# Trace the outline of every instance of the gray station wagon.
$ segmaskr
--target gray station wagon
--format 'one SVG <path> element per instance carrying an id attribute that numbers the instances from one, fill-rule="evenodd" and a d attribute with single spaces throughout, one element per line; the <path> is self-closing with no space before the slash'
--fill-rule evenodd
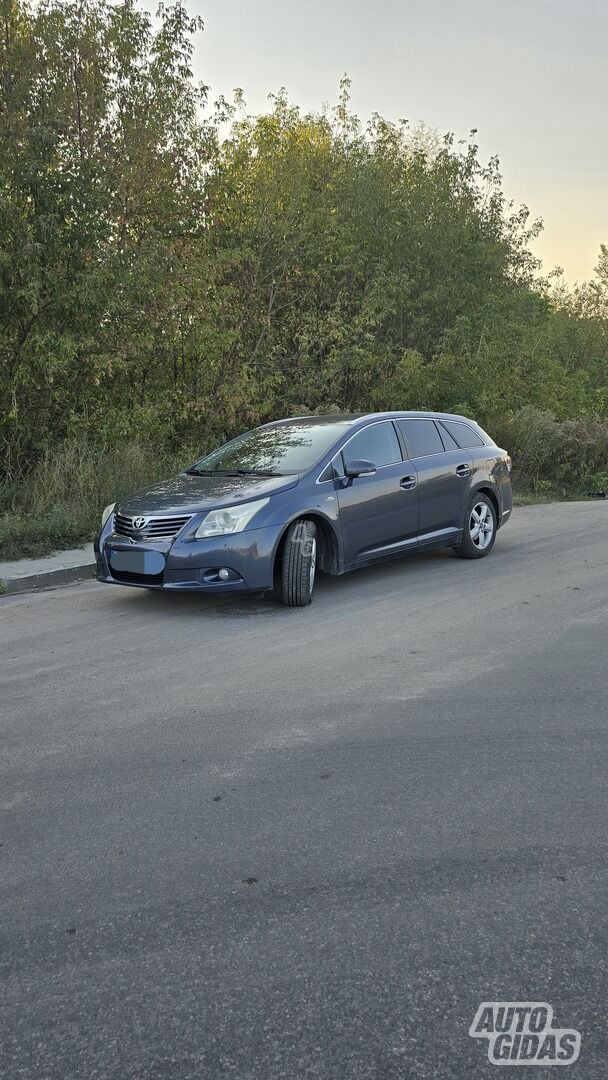
<path id="1" fill-rule="evenodd" d="M 490 554 L 498 531 L 512 511 L 511 460 L 475 422 L 463 416 L 423 412 L 389 412 L 377 414 L 297 417 L 265 424 L 212 451 L 179 475 L 138 492 L 105 508 L 95 547 L 98 580 L 108 583 L 177 591 L 196 590 L 213 593 L 262 592 L 277 587 L 284 604 L 305 607 L 312 599 L 317 569 L 336 576 L 371 563 L 436 546 L 449 546 L 461 557 L 475 559 Z"/>

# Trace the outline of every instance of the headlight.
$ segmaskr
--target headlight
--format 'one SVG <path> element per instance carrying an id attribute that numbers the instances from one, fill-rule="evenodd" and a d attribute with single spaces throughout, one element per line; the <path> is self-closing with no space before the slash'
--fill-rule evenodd
<path id="1" fill-rule="evenodd" d="M 267 498 L 232 507 L 210 511 L 206 516 L 195 533 L 195 538 L 199 539 L 228 534 L 236 533 L 244 530 L 256 513 L 269 503 L 269 498 Z"/>
<path id="2" fill-rule="evenodd" d="M 116 503 L 111 503 L 103 510 L 101 518 L 101 530 L 104 527 L 108 519 L 114 510 Z"/>

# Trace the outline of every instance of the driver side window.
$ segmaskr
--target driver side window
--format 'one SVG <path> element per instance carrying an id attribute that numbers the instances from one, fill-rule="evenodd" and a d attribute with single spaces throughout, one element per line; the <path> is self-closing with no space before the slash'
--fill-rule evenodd
<path id="1" fill-rule="evenodd" d="M 402 460 L 400 445 L 393 425 L 391 421 L 385 421 L 373 424 L 357 433 L 343 449 L 343 458 L 347 463 L 356 459 L 363 459 L 371 461 L 378 468 L 398 462 Z"/>

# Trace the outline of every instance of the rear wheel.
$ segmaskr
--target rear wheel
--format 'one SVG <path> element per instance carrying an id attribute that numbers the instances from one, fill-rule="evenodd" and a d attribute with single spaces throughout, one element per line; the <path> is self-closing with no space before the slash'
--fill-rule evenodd
<path id="1" fill-rule="evenodd" d="M 291 524 L 288 528 L 282 552 L 280 571 L 281 599 L 286 606 L 306 606 L 311 603 L 316 573 L 317 545 L 317 528 L 313 521 L 302 519 Z"/>
<path id="2" fill-rule="evenodd" d="M 453 549 L 459 557 L 471 559 L 485 557 L 492 549 L 496 536 L 496 526 L 497 522 L 495 509 L 490 499 L 485 494 L 476 493 L 470 501 L 465 518 L 463 537 L 462 542 Z"/>

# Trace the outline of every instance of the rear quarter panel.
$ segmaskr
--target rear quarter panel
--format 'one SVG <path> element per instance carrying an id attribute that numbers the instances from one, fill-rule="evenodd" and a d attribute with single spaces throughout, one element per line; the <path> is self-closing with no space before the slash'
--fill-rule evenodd
<path id="1" fill-rule="evenodd" d="M 495 446 L 489 446 L 482 448 L 475 448 L 473 474 L 471 480 L 471 490 L 475 490 L 488 485 L 494 492 L 498 501 L 499 511 L 498 526 L 502 523 L 503 516 L 512 509 L 512 500 L 511 477 L 507 465 L 507 452 Z"/>

